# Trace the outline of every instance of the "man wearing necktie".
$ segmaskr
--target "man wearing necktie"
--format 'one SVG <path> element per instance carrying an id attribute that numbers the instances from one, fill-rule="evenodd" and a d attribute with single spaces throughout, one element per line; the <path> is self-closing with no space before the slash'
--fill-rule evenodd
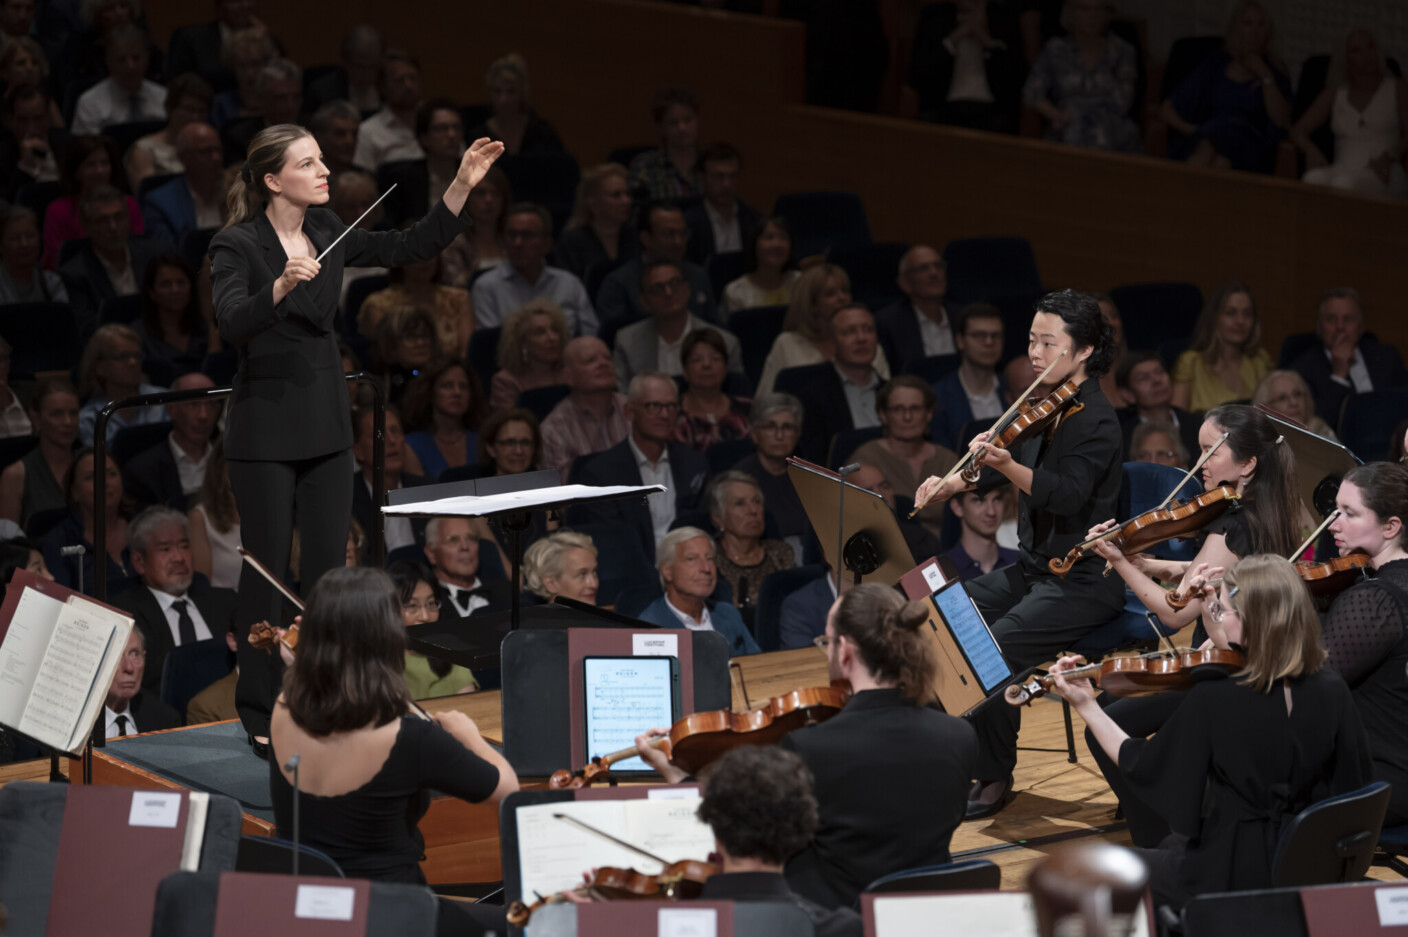
<path id="1" fill-rule="evenodd" d="M 149 62 L 149 38 L 141 29 L 130 24 L 116 29 L 105 37 L 107 76 L 77 98 L 71 129 L 74 134 L 96 134 L 113 125 L 141 121 L 165 121 L 166 115 L 164 109 L 166 90 L 160 85 L 145 78 Z"/>
<path id="2" fill-rule="evenodd" d="M 163 701 L 155 692 L 142 687 L 146 658 L 146 653 L 142 631 L 134 627 L 131 631 L 105 702 L 104 715 L 107 739 L 147 732 L 180 727 L 183 723 L 178 713 Z"/>
<path id="3" fill-rule="evenodd" d="M 486 583 L 479 575 L 479 557 L 480 541 L 473 520 L 463 517 L 432 518 L 427 524 L 425 554 L 447 601 L 442 604 L 442 610 L 460 618 L 466 618 L 482 610 L 507 604 L 509 597 L 508 584 L 503 582 Z"/>

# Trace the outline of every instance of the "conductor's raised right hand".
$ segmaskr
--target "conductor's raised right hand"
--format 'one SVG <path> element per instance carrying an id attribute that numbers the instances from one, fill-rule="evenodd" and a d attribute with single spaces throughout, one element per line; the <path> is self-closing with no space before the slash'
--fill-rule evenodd
<path id="1" fill-rule="evenodd" d="M 288 258 L 285 268 L 276 285 L 281 288 L 281 292 L 285 295 L 292 290 L 299 282 L 310 281 L 320 272 L 320 264 L 312 258 L 304 257 Z"/>

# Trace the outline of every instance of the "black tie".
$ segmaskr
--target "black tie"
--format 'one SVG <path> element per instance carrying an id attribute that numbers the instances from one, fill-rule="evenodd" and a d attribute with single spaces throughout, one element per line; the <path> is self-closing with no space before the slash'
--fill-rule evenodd
<path id="1" fill-rule="evenodd" d="M 118 730 L 117 734 L 120 737 L 128 735 L 128 718 L 124 715 L 118 714 L 116 719 Z"/>
<path id="2" fill-rule="evenodd" d="M 487 587 L 482 586 L 471 589 L 457 587 L 452 597 L 457 609 L 466 616 L 469 612 L 469 602 L 474 597 L 487 597 L 489 591 Z"/>
<path id="3" fill-rule="evenodd" d="M 182 645 L 195 642 L 197 638 L 195 626 L 189 613 L 187 600 L 181 599 L 172 603 L 172 607 L 178 611 L 178 631 L 179 635 L 178 644 Z"/>

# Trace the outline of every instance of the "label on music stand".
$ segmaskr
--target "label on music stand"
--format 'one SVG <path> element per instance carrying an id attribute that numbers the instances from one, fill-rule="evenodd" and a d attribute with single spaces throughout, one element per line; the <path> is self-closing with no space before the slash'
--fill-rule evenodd
<path id="1" fill-rule="evenodd" d="M 632 635 L 632 656 L 665 656 L 678 657 L 678 635 L 656 632 L 652 633 L 636 633 Z"/>
<path id="2" fill-rule="evenodd" d="M 1380 927 L 1408 925 L 1408 887 L 1377 888 L 1374 894 L 1379 920 Z"/>
<path id="3" fill-rule="evenodd" d="M 657 930 L 658 937 L 717 937 L 718 923 L 717 909 L 659 908 Z"/>
<path id="4" fill-rule="evenodd" d="M 129 826 L 174 828 L 178 821 L 182 799 L 181 794 L 140 791 L 134 791 L 129 816 Z"/>

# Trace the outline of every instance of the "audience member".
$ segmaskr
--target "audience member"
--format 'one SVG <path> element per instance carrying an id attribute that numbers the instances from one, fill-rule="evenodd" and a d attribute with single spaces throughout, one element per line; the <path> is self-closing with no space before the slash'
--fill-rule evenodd
<path id="1" fill-rule="evenodd" d="M 136 396 L 158 393 L 167 389 L 142 382 L 142 357 L 140 336 L 131 327 L 115 323 L 110 323 L 99 328 L 86 345 L 79 369 L 79 395 L 84 401 L 79 414 L 79 439 L 85 446 L 92 444 L 98 412 L 109 402 Z M 107 424 L 106 439 L 109 446 L 117 432 L 127 427 L 164 421 L 165 413 L 160 406 L 148 406 L 114 411 Z"/>
<path id="2" fill-rule="evenodd" d="M 730 332 L 709 324 L 692 314 L 689 305 L 690 286 L 675 263 L 663 260 L 651 260 L 641 264 L 639 289 L 641 301 L 650 318 L 622 328 L 615 336 L 614 363 L 620 388 L 624 389 L 636 373 L 658 371 L 672 376 L 683 374 L 682 349 L 687 338 L 698 331 L 706 329 L 715 333 L 726 349 L 725 359 L 728 369 L 742 374 L 741 351 L 737 338 Z"/>
<path id="3" fill-rule="evenodd" d="M 961 0 L 928 6 L 918 17 L 907 82 L 918 92 L 919 119 L 982 130 L 1011 133 L 1017 130 L 1017 115 L 1022 86 L 1024 66 L 1015 5 L 984 0 Z"/>
<path id="4" fill-rule="evenodd" d="M 638 203 L 694 197 L 702 193 L 702 183 L 698 173 L 698 120 L 700 109 L 699 100 L 691 90 L 678 87 L 666 87 L 657 92 L 652 107 L 652 118 L 657 126 L 661 141 L 660 148 L 639 154 L 630 165 L 628 187 Z"/>
<path id="5" fill-rule="evenodd" d="M 148 192 L 142 199 L 142 210 L 152 235 L 176 245 L 186 233 L 200 229 L 216 229 L 222 225 L 223 181 L 223 152 L 218 133 L 208 124 L 197 121 L 186 124 L 177 136 L 175 149 L 185 171 L 168 182 Z"/>
<path id="6" fill-rule="evenodd" d="M 80 210 L 83 225 L 89 236 L 59 269 L 66 283 L 79 336 L 87 338 L 100 323 L 103 303 L 118 297 L 137 295 L 152 261 L 173 247 L 162 240 L 142 237 L 133 238 L 128 205 L 124 205 L 124 195 L 111 185 L 99 185 L 89 190 L 83 197 Z"/>
<path id="7" fill-rule="evenodd" d="M 265 31 L 253 27 L 230 32 L 221 48 L 218 60 L 230 80 L 223 81 L 208 79 L 219 92 L 215 96 L 210 110 L 209 121 L 217 130 L 222 131 L 231 123 L 242 118 L 258 116 L 258 80 L 263 68 L 278 57 L 278 47 Z"/>
<path id="8" fill-rule="evenodd" d="M 1169 135 L 1169 156 L 1195 165 L 1269 173 L 1274 169 L 1277 146 L 1291 124 L 1292 86 L 1285 67 L 1272 48 L 1273 27 L 1267 8 L 1258 0 L 1243 0 L 1235 9 L 1229 22 L 1224 47 L 1208 55 L 1162 104 L 1161 117 L 1177 135 Z"/>
<path id="9" fill-rule="evenodd" d="M 476 692 L 479 687 L 472 671 L 438 657 L 429 657 L 419 652 L 408 649 L 405 654 L 405 674 L 407 689 L 412 699 L 418 700 Z M 402 561 L 391 564 L 387 572 L 398 594 L 402 622 L 406 628 L 438 621 L 442 604 L 434 578 L 428 569 L 419 562 Z"/>
<path id="10" fill-rule="evenodd" d="M 28 183 L 58 181 L 60 177 L 60 166 L 69 144 L 68 132 L 53 122 L 50 113 L 53 103 L 48 93 L 38 86 L 28 85 L 8 90 L 3 99 L 4 131 L 0 136 L 0 196 L 12 200 L 21 186 Z"/>
<path id="11" fill-rule="evenodd" d="M 482 473 L 480 477 L 520 474 L 542 467 L 552 468 L 543 461 L 543 434 L 536 417 L 527 410 L 514 408 L 493 413 L 481 426 L 478 438 L 478 462 Z"/>
<path id="12" fill-rule="evenodd" d="M 445 469 L 473 463 L 478 446 L 478 431 L 483 409 L 483 394 L 478 382 L 461 359 L 448 358 L 420 373 L 408 387 L 403 400 L 406 426 L 412 429 L 405 440 L 417 457 L 427 480 L 434 481 Z"/>
<path id="13" fill-rule="evenodd" d="M 1036 110 L 1046 119 L 1046 138 L 1072 145 L 1127 152 L 1141 152 L 1139 129 L 1131 113 L 1135 100 L 1138 63 L 1136 49 L 1109 30 L 1113 5 L 1106 0 L 1064 0 L 1061 19 L 1069 34 L 1051 38 L 1034 64 L 1023 89 L 1023 104 Z"/>
<path id="14" fill-rule="evenodd" d="M 1253 298 L 1248 286 L 1239 280 L 1223 284 L 1209 297 L 1196 324 L 1191 348 L 1180 355 L 1174 369 L 1173 404 L 1183 409 L 1205 411 L 1225 403 L 1247 399 L 1272 367 L 1271 358 L 1261 346 L 1261 329 Z"/>
<path id="15" fill-rule="evenodd" d="M 698 318 L 713 321 L 716 316 L 716 308 L 708 275 L 702 268 L 684 259 L 689 241 L 689 230 L 682 210 L 675 202 L 651 203 L 640 212 L 638 236 L 641 247 L 640 255 L 621 264 L 604 279 L 596 296 L 598 317 L 603 324 L 625 325 L 645 318 L 648 314 L 642 302 L 640 291 L 642 274 L 646 265 L 655 261 L 665 261 L 675 264 L 688 285 L 687 296 L 691 313 Z"/>
<path id="16" fill-rule="evenodd" d="M 468 137 L 472 140 L 484 137 L 503 142 L 507 154 L 564 153 L 563 144 L 550 124 L 538 116 L 531 103 L 531 85 L 525 60 L 517 53 L 511 53 L 490 64 L 485 77 L 485 83 L 492 114 L 483 122 L 470 130 Z"/>
<path id="17" fill-rule="evenodd" d="M 932 475 L 943 476 L 956 463 L 958 456 L 948 448 L 925 440 L 925 434 L 933 418 L 935 395 L 934 389 L 914 375 L 900 375 L 883 385 L 876 394 L 877 411 L 883 431 L 882 437 L 862 444 L 847 460 L 871 463 L 879 468 L 893 489 L 904 492 L 914 491 L 922 480 Z M 920 521 L 935 535 L 941 534 L 943 504 L 932 504 L 919 513 Z"/>
<path id="18" fill-rule="evenodd" d="M 1008 483 L 1000 476 L 992 478 L 995 473 L 988 470 L 977 488 L 960 493 L 947 502 L 948 508 L 960 522 L 960 539 L 945 554 L 953 564 L 961 580 L 974 579 L 997 568 L 1009 566 L 1017 562 L 1021 556 L 1018 550 L 1001 547 L 997 540 L 997 532 L 1003 521 Z"/>
<path id="19" fill-rule="evenodd" d="M 108 76 L 78 97 L 71 129 L 74 135 L 99 134 L 111 125 L 165 119 L 166 88 L 145 78 L 149 62 L 149 37 L 135 24 L 115 29 L 107 38 L 105 57 Z"/>
<path id="20" fill-rule="evenodd" d="M 1126 457 L 1133 453 L 1132 436 L 1137 427 L 1146 422 L 1166 423 L 1172 427 L 1185 452 L 1201 451 L 1197 435 L 1203 421 L 1193 414 L 1172 404 L 1173 396 L 1172 380 L 1161 358 L 1152 352 L 1134 351 L 1122 356 L 1115 370 L 1118 397 L 1111 402 L 1124 404 L 1118 413 L 1125 442 Z"/>
<path id="21" fill-rule="evenodd" d="M 771 393 L 777 373 L 788 368 L 833 361 L 835 353 L 835 337 L 833 333 L 833 318 L 840 309 L 851 303 L 850 282 L 844 270 L 832 264 L 822 263 L 807 270 L 797 282 L 781 333 L 774 342 L 765 361 L 757 389 L 758 394 Z M 890 367 L 883 349 L 878 349 L 874 368 L 883 380 L 890 376 Z"/>
<path id="22" fill-rule="evenodd" d="M 0 541 L 0 584 L 10 584 L 13 573 L 19 568 L 48 581 L 53 581 L 53 577 L 45 564 L 40 544 L 36 541 L 20 536 L 16 536 Z"/>
<path id="23" fill-rule="evenodd" d="M 1004 398 L 1008 406 L 1017 401 L 1017 396 L 1026 392 L 1038 376 L 1039 372 L 1032 367 L 1029 356 L 1023 355 L 1016 355 L 1005 367 L 1003 373 L 1005 386 Z"/>
<path id="24" fill-rule="evenodd" d="M 965 426 L 974 421 L 993 421 L 1007 408 L 1005 379 L 997 374 L 996 366 L 1001 357 L 1004 345 L 1004 321 L 999 308 L 985 303 L 972 303 L 964 309 L 957 321 L 953 338 L 960 357 L 959 367 L 932 385 L 937 402 L 930 430 L 933 441 L 938 445 L 954 451 L 965 450 L 969 440 L 961 438 Z"/>
<path id="25" fill-rule="evenodd" d="M 507 175 L 498 167 L 491 167 L 480 184 L 471 191 L 465 209 L 473 223 L 471 231 L 457 238 L 442 255 L 445 271 L 444 283 L 468 288 L 478 271 L 490 270 L 499 266 L 505 256 L 503 242 L 508 209 L 513 204 L 512 189 Z"/>
<path id="26" fill-rule="evenodd" d="M 374 513 L 383 507 L 373 502 L 374 464 L 374 436 L 373 429 L 375 414 L 372 408 L 363 408 L 353 415 L 354 440 L 352 450 L 357 463 L 356 476 L 353 483 L 352 517 L 365 532 L 373 529 Z M 399 413 L 389 405 L 385 414 L 383 477 L 386 493 L 427 484 L 428 478 L 405 471 L 405 438 Z M 421 519 L 389 514 L 383 517 L 385 552 L 389 556 L 399 549 L 423 545 L 425 523 Z"/>
<path id="27" fill-rule="evenodd" d="M 33 434 L 33 425 L 28 415 L 28 409 L 25 402 L 13 386 L 10 377 L 10 369 L 12 361 L 12 349 L 8 342 L 0 336 L 0 438 L 11 438 L 29 436 Z"/>
<path id="28" fill-rule="evenodd" d="M 355 168 L 354 158 L 356 150 L 361 117 L 357 108 L 348 100 L 336 99 L 327 102 L 318 107 L 309 118 L 308 128 L 314 136 L 322 153 L 323 160 L 334 180 L 342 174 Z"/>
<path id="29" fill-rule="evenodd" d="M 235 692 L 238 679 L 238 664 L 230 673 L 212 683 L 191 698 L 186 707 L 186 724 L 191 726 L 215 722 L 233 720 L 238 718 L 235 700 Z M 232 656 L 237 650 L 237 639 L 232 616 L 231 628 L 225 632 L 224 640 Z"/>
<path id="30" fill-rule="evenodd" d="M 79 398 L 73 385 L 64 377 L 51 377 L 40 380 L 30 397 L 28 415 L 39 444 L 22 458 L 5 467 L 0 476 L 0 519 L 24 526 L 37 514 L 67 507 L 68 501 L 64 481 L 70 470 L 79 427 Z"/>
<path id="31" fill-rule="evenodd" d="M 491 379 L 490 411 L 503 412 L 515 406 L 519 396 L 524 391 L 566 383 L 564 353 L 569 337 L 566 318 L 559 306 L 547 299 L 535 299 L 510 313 L 504 322 L 497 351 L 499 367 Z"/>
<path id="32" fill-rule="evenodd" d="M 617 381 L 610 351 L 602 340 L 592 337 L 582 337 L 569 341 L 564 352 L 564 378 L 570 389 L 568 396 L 554 407 L 542 423 L 543 468 L 557 468 L 565 483 L 574 460 L 581 456 L 605 451 L 624 441 L 630 431 L 630 419 L 626 411 L 626 396 L 617 392 Z"/>
<path id="33" fill-rule="evenodd" d="M 420 307 L 407 305 L 396 308 L 380 321 L 372 334 L 374 366 L 384 382 L 388 400 L 393 403 L 399 403 L 409 383 L 422 371 L 437 364 L 441 358 L 435 322 L 430 313 Z"/>
<path id="34" fill-rule="evenodd" d="M 1127 461 L 1159 464 L 1182 469 L 1189 468 L 1190 454 L 1179 434 L 1178 428 L 1164 420 L 1150 420 L 1134 424 L 1128 443 Z"/>
<path id="35" fill-rule="evenodd" d="M 760 212 L 744 203 L 739 196 L 742 157 L 734 147 L 726 143 L 716 143 L 704 148 L 698 159 L 697 173 L 702 183 L 702 200 L 687 211 L 685 217 L 690 230 L 688 259 L 703 266 L 715 254 L 741 252 L 752 240 L 752 231 L 764 220 Z"/>
<path id="36" fill-rule="evenodd" d="M 220 351 L 218 331 L 212 318 L 208 318 L 194 287 L 195 275 L 185 257 L 177 252 L 157 255 L 148 263 L 143 279 L 141 296 L 142 314 L 134 326 L 142 341 L 144 366 L 150 369 L 157 367 L 174 377 L 197 372 L 208 354 Z"/>
<path id="37" fill-rule="evenodd" d="M 829 611 L 838 596 L 834 574 L 828 565 L 825 573 L 788 595 L 782 602 L 779 618 L 779 649 L 786 650 L 811 646 L 823 634 Z"/>
<path id="38" fill-rule="evenodd" d="M 92 448 L 84 448 L 74 455 L 63 483 L 69 514 L 41 537 L 46 565 L 59 585 L 92 594 L 96 568 L 95 527 L 95 460 Z M 130 562 L 127 546 L 127 513 L 119 468 L 110 458 L 106 463 L 104 487 L 105 541 L 104 558 L 106 565 L 109 595 L 122 591 L 136 574 Z M 60 551 L 65 546 L 84 546 L 84 552 L 76 556 L 63 556 Z"/>
<path id="39" fill-rule="evenodd" d="M 924 357 L 954 353 L 956 349 L 952 325 L 957 309 L 950 309 L 945 297 L 947 285 L 946 263 L 937 250 L 920 244 L 907 251 L 900 261 L 898 283 L 906 298 L 887 307 L 876 314 L 876 324 L 886 356 L 898 374 L 910 370 Z"/>
<path id="40" fill-rule="evenodd" d="M 138 22 L 139 6 L 129 0 L 90 0 L 77 6 L 78 27 L 67 34 L 58 62 L 63 64 L 59 70 L 66 80 L 78 83 L 95 81 L 106 75 L 106 53 L 109 36 L 117 30 L 134 25 L 141 27 L 145 34 L 145 25 Z M 42 35 L 52 36 L 57 30 L 51 28 L 57 24 L 51 22 L 38 26 L 36 31 Z M 150 59 L 152 51 L 159 60 L 163 52 L 146 36 Z M 160 69 L 148 64 L 149 77 L 159 81 L 162 77 Z"/>
<path id="41" fill-rule="evenodd" d="M 633 205 L 627 185 L 627 170 L 618 163 L 604 163 L 583 171 L 578 187 L 574 209 L 561 236 L 556 241 L 551 259 L 554 265 L 566 270 L 585 282 L 592 266 L 634 258 L 639 250 L 638 237 L 631 219 Z"/>
<path id="42" fill-rule="evenodd" d="M 1380 342 L 1365 333 L 1365 307 L 1357 291 L 1349 287 L 1339 287 L 1328 290 L 1320 299 L 1317 317 L 1318 344 L 1298 357 L 1290 366 L 1305 378 L 1312 391 L 1318 414 L 1329 423 L 1338 423 L 1345 401 L 1352 395 L 1404 386 L 1408 381 L 1401 354 L 1395 346 Z"/>
<path id="43" fill-rule="evenodd" d="M 124 486 L 137 511 L 158 504 L 185 512 L 192 499 L 202 490 L 212 451 L 212 441 L 224 404 L 219 398 L 204 398 L 180 403 L 168 403 L 164 409 L 173 429 L 163 441 L 134 456 L 122 467 Z M 178 378 L 172 385 L 173 392 L 213 388 L 213 380 L 197 371 Z"/>
<path id="44" fill-rule="evenodd" d="M 433 320 L 438 353 L 450 357 L 461 357 L 466 353 L 469 340 L 476 326 L 475 312 L 468 292 L 461 288 L 441 285 L 437 282 L 440 271 L 440 259 L 436 255 L 425 261 L 407 263 L 388 270 L 389 286 L 367 296 L 357 314 L 357 330 L 367 337 L 374 335 L 382 319 L 396 310 L 411 307 L 427 311 Z"/>
<path id="45" fill-rule="evenodd" d="M 7 41 L 0 41 L 0 92 L 7 94 L 22 87 L 31 86 L 46 88 L 50 86 L 51 70 L 48 58 L 39 42 L 26 34 Z M 54 126 L 62 126 L 63 120 L 57 106 L 51 103 L 50 114 Z"/>
<path id="46" fill-rule="evenodd" d="M 796 566 L 795 556 L 791 546 L 784 541 L 764 538 L 765 526 L 764 495 L 758 482 L 752 475 L 736 470 L 728 470 L 715 477 L 709 489 L 710 519 L 718 533 L 716 565 L 719 574 L 730 586 L 734 605 L 738 608 L 750 630 L 754 630 L 754 619 L 761 582 L 770 574 Z"/>
<path id="47" fill-rule="evenodd" d="M 192 562 L 194 569 L 207 577 L 215 587 L 237 590 L 242 567 L 240 528 L 240 519 L 226 465 L 222 441 L 218 440 L 213 444 L 206 466 L 204 477 L 195 505 L 187 514 L 191 532 Z"/>
<path id="48" fill-rule="evenodd" d="M 125 155 L 125 164 L 129 184 L 139 191 L 143 181 L 153 176 L 187 172 L 187 167 L 181 158 L 179 138 L 182 130 L 190 124 L 204 123 L 212 106 L 213 93 L 209 85 L 197 75 L 188 72 L 173 79 L 167 89 L 164 106 L 167 123 L 165 127 L 136 140 Z M 213 138 L 218 150 L 219 139 L 218 132 Z"/>
<path id="49" fill-rule="evenodd" d="M 106 697 L 104 708 L 105 739 L 111 739 L 152 731 L 180 728 L 184 723 L 179 714 L 161 699 L 158 693 L 144 685 L 148 680 L 147 676 L 145 640 L 142 630 L 134 627 L 130 632 L 121 658 Z"/>
<path id="50" fill-rule="evenodd" d="M 1401 159 L 1408 145 L 1408 121 L 1402 118 L 1408 107 L 1408 83 L 1388 72 L 1372 32 L 1357 28 L 1348 34 L 1341 62 L 1344 74 L 1331 81 L 1290 129 L 1290 139 L 1304 155 L 1307 169 L 1302 178 L 1307 182 L 1376 195 L 1408 196 L 1408 177 Z M 1309 135 L 1329 122 L 1334 138 L 1334 164 Z"/>
<path id="51" fill-rule="evenodd" d="M 1277 370 L 1269 373 L 1258 386 L 1252 398 L 1252 403 L 1275 411 L 1306 427 L 1319 436 L 1337 442 L 1338 438 L 1327 422 L 1317 414 L 1314 398 L 1306 381 L 1298 372 L 1290 370 Z"/>
<path id="52" fill-rule="evenodd" d="M 728 602 L 709 602 L 718 584 L 714 544 L 708 533 L 696 527 L 685 526 L 670 531 L 660 542 L 657 565 L 664 594 L 645 608 L 639 615 L 639 620 L 667 628 L 685 628 L 692 631 L 715 631 L 728 639 L 730 656 L 759 653 L 760 649 L 745 624 L 738 608 Z"/>
<path id="53" fill-rule="evenodd" d="M 415 117 L 421 98 L 421 71 L 418 59 L 409 52 L 393 49 L 385 51 L 381 72 L 380 87 L 383 104 L 380 110 L 363 121 L 359 127 L 354 164 L 373 174 L 381 164 L 393 161 L 422 159 L 425 155 L 415 137 Z"/>
<path id="54" fill-rule="evenodd" d="M 582 282 L 570 273 L 547 265 L 546 260 L 552 245 L 552 217 L 545 208 L 531 203 L 519 203 L 508 210 L 503 231 L 504 261 L 475 280 L 472 290 L 478 324 L 487 327 L 500 326 L 510 312 L 535 299 L 545 298 L 554 302 L 562 309 L 574 336 L 595 335 L 598 330 L 598 320 Z"/>
<path id="55" fill-rule="evenodd" d="M 580 508 L 582 518 L 595 522 L 618 524 L 637 535 L 647 560 L 655 558 L 656 548 L 679 517 L 701 510 L 709 466 L 702 455 L 684 445 L 670 441 L 678 420 L 678 392 L 673 379 L 657 372 L 644 372 L 633 377 L 627 393 L 626 413 L 631 429 L 625 440 L 587 460 L 580 467 L 577 482 L 587 485 L 662 485 L 664 490 L 649 494 L 644 505 L 636 498 L 586 504 Z"/>
<path id="56" fill-rule="evenodd" d="M 877 368 L 879 348 L 872 315 L 865 307 L 847 302 L 833 316 L 830 329 L 834 348 L 833 367 L 820 370 L 814 383 L 798 390 L 804 413 L 801 443 L 802 455 L 814 462 L 825 462 L 833 438 L 838 432 L 880 425 L 877 393 L 884 381 Z M 927 417 L 919 430 L 921 437 Z"/>
<path id="57" fill-rule="evenodd" d="M 379 86 L 379 78 L 383 64 L 385 50 L 383 37 L 375 27 L 364 23 L 350 27 L 344 37 L 340 51 L 340 60 L 346 87 L 337 89 L 340 93 L 330 95 L 328 99 L 342 98 L 347 100 L 363 113 L 374 113 L 382 104 Z"/>
<path id="58" fill-rule="evenodd" d="M 424 551 L 444 598 L 440 612 L 462 619 L 509 604 L 509 584 L 503 580 L 485 581 L 480 577 L 481 519 L 457 516 L 432 518 L 426 523 Z"/>
<path id="59" fill-rule="evenodd" d="M 11 41 L 31 35 L 35 28 L 36 4 L 23 0 L 5 0 L 0 6 L 0 44 L 5 44 Z"/>
<path id="60" fill-rule="evenodd" d="M 134 516 L 127 526 L 127 541 L 132 567 L 141 581 L 112 599 L 113 605 L 131 615 L 146 639 L 148 667 L 143 686 L 154 691 L 160 688 L 165 657 L 176 647 L 221 637 L 228 631 L 234 614 L 235 596 L 232 590 L 212 588 L 206 581 L 194 579 L 187 517 L 182 513 L 163 506 L 153 506 Z"/>
<path id="61" fill-rule="evenodd" d="M 556 531 L 534 542 L 525 553 L 523 563 L 524 582 L 527 589 L 545 601 L 551 602 L 560 596 L 590 605 L 596 604 L 599 585 L 598 568 L 598 551 L 590 537 L 579 532 L 564 529 Z"/>
<path id="62" fill-rule="evenodd" d="M 802 563 L 808 547 L 814 544 L 814 537 L 809 519 L 788 474 L 786 461 L 795 451 L 800 435 L 803 415 L 801 403 L 792 395 L 772 393 L 755 397 L 750 412 L 750 436 L 756 447 L 755 452 L 738 463 L 735 468 L 753 477 L 764 494 L 765 512 L 769 521 L 767 526 L 792 547 L 796 563 Z"/>
<path id="63" fill-rule="evenodd" d="M 441 98 L 423 102 L 415 112 L 415 136 L 425 155 L 424 159 L 390 163 L 378 170 L 380 184 L 387 192 L 383 203 L 385 214 L 398 225 L 409 220 L 418 220 L 427 214 L 432 204 L 439 201 L 455 177 L 465 149 L 465 140 L 462 118 L 458 107 L 451 101 Z"/>
<path id="64" fill-rule="evenodd" d="M 780 216 L 774 216 L 761 221 L 754 226 L 745 245 L 746 271 L 744 275 L 730 282 L 724 289 L 720 309 L 724 322 L 733 312 L 754 307 L 788 305 L 792 300 L 795 286 L 801 275 L 791 258 L 792 243 L 786 220 Z"/>
<path id="65" fill-rule="evenodd" d="M 673 438 L 702 453 L 715 443 L 744 439 L 750 432 L 749 415 L 751 401 L 744 397 L 726 394 L 723 389 L 728 359 L 729 347 L 725 339 L 734 337 L 710 326 L 690 331 L 680 345 L 684 382 L 679 421 Z"/>
<path id="66" fill-rule="evenodd" d="M 120 164 L 120 155 L 113 141 L 107 137 L 86 136 L 72 138 L 67 147 L 60 181 L 62 195 L 48 206 L 42 224 L 45 246 L 42 264 L 46 269 L 54 269 L 58 263 L 60 250 L 64 243 L 88 235 L 80 209 L 81 203 L 97 188 L 114 186 Z M 144 234 L 145 226 L 136 200 L 119 192 L 116 197 L 125 201 L 130 221 L 130 233 Z"/>
<path id="67" fill-rule="evenodd" d="M 250 144 L 259 132 L 270 126 L 301 123 L 304 115 L 303 102 L 303 72 L 298 65 L 286 58 L 276 57 L 259 71 L 255 84 L 256 114 L 228 120 L 221 131 L 229 161 L 236 164 L 249 152 Z"/>
<path id="68" fill-rule="evenodd" d="M 172 34 L 166 59 L 166 72 L 168 79 L 187 72 L 196 72 L 214 87 L 222 87 L 231 83 L 231 77 L 222 65 L 226 48 L 232 43 L 236 35 L 244 31 L 251 31 L 260 35 L 267 35 L 267 31 L 255 14 L 257 4 L 251 0 L 214 0 L 215 21 L 178 27 Z"/>
<path id="69" fill-rule="evenodd" d="M 41 240 L 36 214 L 27 207 L 15 205 L 0 209 L 0 305 L 37 302 L 68 303 L 69 296 L 61 278 L 55 273 L 39 268 Z"/>

